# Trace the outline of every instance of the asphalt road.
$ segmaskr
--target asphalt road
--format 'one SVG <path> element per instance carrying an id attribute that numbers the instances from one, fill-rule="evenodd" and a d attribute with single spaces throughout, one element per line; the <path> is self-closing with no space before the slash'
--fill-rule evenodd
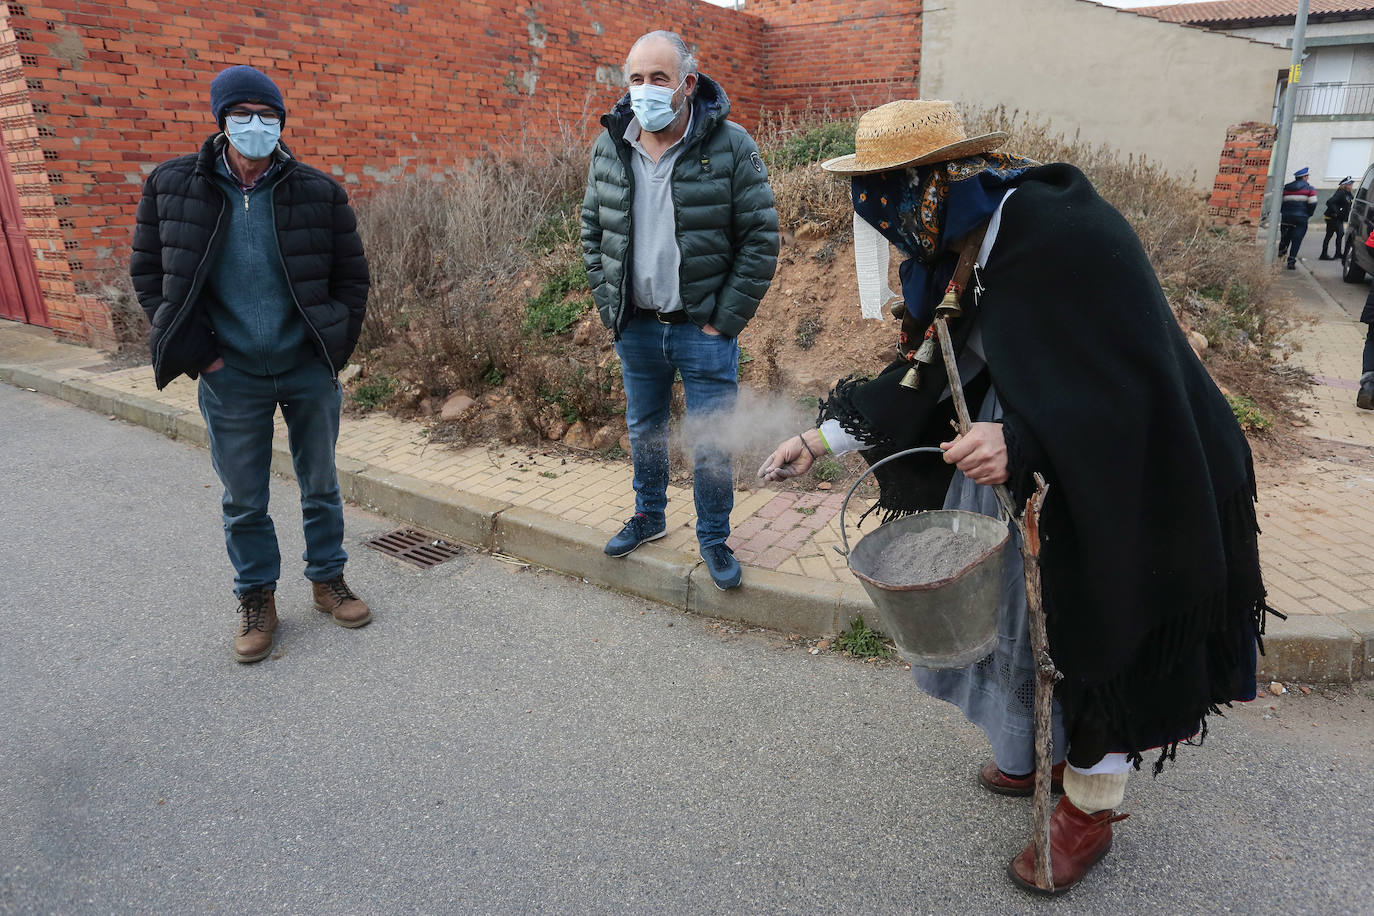
<path id="1" fill-rule="evenodd" d="M 246 667 L 228 657 L 234 606 L 217 517 L 218 489 L 205 452 L 23 390 L 0 385 L 0 815 L 1 913 L 1014 913 L 1353 913 L 1374 911 L 1373 685 L 1287 696 L 1237 710 L 1160 778 L 1133 777 L 1113 852 L 1066 901 L 1046 902 L 1011 887 L 1002 869 L 1028 838 L 1028 802 L 991 796 L 973 783 L 987 746 L 953 709 L 923 697 L 898 665 L 874 666 L 801 648 L 776 634 L 732 632 L 697 618 L 473 553 L 418 572 L 361 545 L 393 524 L 363 511 L 348 511 L 349 578 L 377 613 L 371 627 L 347 632 L 312 610 L 300 567 L 299 515 L 290 483 L 273 487 L 286 573 L 278 592 L 284 627 L 276 655 Z"/>
<path id="2" fill-rule="evenodd" d="M 1364 302 L 1369 293 L 1370 285 L 1367 279 L 1357 283 L 1346 283 L 1341 279 L 1342 269 L 1341 262 L 1336 260 L 1326 261 L 1319 260 L 1321 235 L 1316 236 L 1316 245 L 1311 244 L 1313 229 L 1304 241 L 1303 249 L 1311 248 L 1303 253 L 1302 262 L 1311 272 L 1321 287 L 1338 303 L 1351 319 L 1359 319 Z M 1280 272 L 1280 276 L 1285 283 L 1299 282 L 1297 273 Z"/>

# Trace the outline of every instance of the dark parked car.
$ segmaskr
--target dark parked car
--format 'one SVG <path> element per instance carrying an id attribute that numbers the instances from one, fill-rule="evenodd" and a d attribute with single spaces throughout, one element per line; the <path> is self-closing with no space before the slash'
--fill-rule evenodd
<path id="1" fill-rule="evenodd" d="M 1371 209 L 1371 191 L 1374 187 L 1374 165 L 1371 165 L 1363 175 L 1355 191 L 1347 224 L 1342 276 L 1346 282 L 1359 283 L 1365 280 L 1367 274 L 1374 275 L 1374 249 L 1367 248 L 1365 243 L 1374 229 L 1374 213 Z"/>

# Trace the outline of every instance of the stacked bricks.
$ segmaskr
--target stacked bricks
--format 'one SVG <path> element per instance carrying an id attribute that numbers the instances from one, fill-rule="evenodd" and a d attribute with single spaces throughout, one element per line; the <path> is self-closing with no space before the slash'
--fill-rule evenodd
<path id="1" fill-rule="evenodd" d="M 589 0 L 579 3 L 416 0 L 363 4 L 345 0 L 291 1 L 260 8 L 200 0 L 0 0 L 0 94 L 4 95 L 3 137 L 21 190 L 25 226 L 34 249 L 50 323 L 61 335 L 99 344 L 108 342 L 113 327 L 100 289 L 124 275 L 142 180 L 160 161 L 197 150 L 216 128 L 208 110 L 208 86 L 215 73 L 230 64 L 247 63 L 267 71 L 283 90 L 288 109 L 285 140 L 297 157 L 330 173 L 352 193 L 407 175 L 454 170 L 476 156 L 529 143 L 588 142 L 600 116 L 624 90 L 622 63 L 633 40 L 652 27 L 681 32 L 697 55 L 702 71 L 721 82 L 732 102 L 732 118 L 753 127 L 763 103 L 763 26 L 760 18 L 692 0 Z"/>
<path id="2" fill-rule="evenodd" d="M 56 211 L 62 190 L 54 183 L 49 161 L 55 156 L 45 148 L 52 138 L 51 127 L 45 123 L 52 103 L 41 101 L 36 107 L 32 98 L 33 90 L 42 88 L 42 78 L 33 74 L 39 63 L 33 51 L 36 36 L 23 17 L 27 10 L 22 3 L 0 3 L 0 138 L 9 162 L 23 226 L 30 245 L 50 324 L 64 336 L 103 344 L 104 339 L 91 333 L 82 319 L 71 272 L 69 232 L 75 228 L 71 217 L 63 217 Z"/>
<path id="3" fill-rule="evenodd" d="M 1273 125 L 1254 122 L 1247 122 L 1230 128 L 1227 132 L 1213 189 L 1208 201 L 1208 211 L 1216 223 L 1227 225 L 1258 225 L 1262 214 L 1262 206 L 1276 130 Z"/>
<path id="4" fill-rule="evenodd" d="M 763 19 L 765 103 L 769 110 L 860 112 L 898 98 L 916 98 L 919 94 L 919 71 L 922 3 L 918 0 L 750 0 L 747 10 Z"/>

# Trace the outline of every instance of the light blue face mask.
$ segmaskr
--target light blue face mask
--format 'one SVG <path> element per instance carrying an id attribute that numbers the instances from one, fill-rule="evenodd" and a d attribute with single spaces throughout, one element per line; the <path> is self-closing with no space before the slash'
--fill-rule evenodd
<path id="1" fill-rule="evenodd" d="M 226 131 L 230 141 L 238 152 L 248 159 L 262 159 L 271 155 L 276 146 L 281 134 L 281 123 L 265 124 L 260 117 L 254 116 L 245 124 L 236 123 L 233 119 L 226 119 Z"/>
<path id="2" fill-rule="evenodd" d="M 665 129 L 674 121 L 679 111 L 672 105 L 672 98 L 685 82 L 685 76 L 675 89 L 650 85 L 631 86 L 629 92 L 631 107 L 642 128 L 650 132 L 655 132 Z"/>

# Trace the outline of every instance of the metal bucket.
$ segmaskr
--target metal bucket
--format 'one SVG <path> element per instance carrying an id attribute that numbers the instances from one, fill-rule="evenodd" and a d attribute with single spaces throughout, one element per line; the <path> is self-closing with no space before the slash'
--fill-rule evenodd
<path id="1" fill-rule="evenodd" d="M 1001 593 L 1005 550 L 1011 534 L 1005 521 L 964 510 L 938 510 L 923 512 L 884 524 L 860 539 L 851 551 L 844 528 L 845 512 L 849 499 L 867 474 L 889 461 L 919 452 L 941 453 L 938 447 L 921 447 L 898 452 L 874 464 L 857 480 L 845 498 L 840 515 L 841 534 L 850 571 L 859 579 L 876 608 L 884 631 L 894 640 L 899 655 L 914 666 L 938 669 L 962 668 L 993 652 L 997 639 L 997 614 Z M 979 545 L 966 566 L 952 577 L 916 585 L 893 585 L 873 577 L 883 550 L 897 538 L 938 527 L 975 538 Z"/>

